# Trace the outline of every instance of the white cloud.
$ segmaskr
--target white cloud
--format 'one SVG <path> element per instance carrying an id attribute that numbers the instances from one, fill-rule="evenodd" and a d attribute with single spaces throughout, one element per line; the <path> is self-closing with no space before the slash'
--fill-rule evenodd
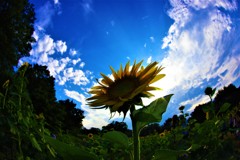
<path id="1" fill-rule="evenodd" d="M 72 91 L 65 89 L 64 88 L 64 93 L 69 97 L 81 103 L 81 108 L 84 112 L 85 113 L 85 117 L 83 120 L 83 125 L 85 128 L 89 128 L 93 127 L 97 128 L 101 128 L 101 127 L 106 125 L 109 124 L 110 112 L 109 110 L 103 110 L 105 109 L 98 110 L 92 109 L 87 106 L 86 97 L 82 94 L 76 91 Z"/>
<path id="2" fill-rule="evenodd" d="M 77 51 L 76 50 L 71 48 L 69 52 L 70 55 L 73 56 L 77 54 Z"/>
<path id="3" fill-rule="evenodd" d="M 63 74 L 62 76 L 58 76 L 57 81 L 60 84 L 58 85 L 63 85 L 67 82 L 69 81 L 70 82 L 74 84 L 74 85 L 78 85 L 78 86 L 82 85 L 86 85 L 90 82 L 89 81 L 85 74 L 82 70 L 78 70 L 71 67 L 69 68 L 67 68 L 63 70 Z"/>
<path id="4" fill-rule="evenodd" d="M 36 45 L 35 43 L 36 47 L 35 49 L 34 47 L 35 53 L 42 53 L 42 52 L 46 53 L 50 55 L 54 54 L 55 50 L 54 52 L 54 42 L 52 38 L 48 35 L 44 35 L 43 37 L 39 38 L 38 39 L 37 43 Z M 36 31 L 35 34 L 37 34 Z"/>
<path id="5" fill-rule="evenodd" d="M 155 41 L 155 38 L 152 36 L 150 37 L 149 38 L 152 43 L 156 42 Z"/>
<path id="6" fill-rule="evenodd" d="M 73 59 L 72 61 L 73 65 L 75 65 L 81 61 L 81 59 L 79 58 L 77 59 Z"/>
<path id="7" fill-rule="evenodd" d="M 89 71 L 84 72 L 83 70 L 77 69 L 73 69 L 73 65 L 75 65 L 81 61 L 80 57 L 76 59 L 74 58 L 70 59 L 69 57 L 65 57 L 61 56 L 64 54 L 58 55 L 57 59 L 53 56 L 56 51 L 62 53 L 66 52 L 67 48 L 66 42 L 61 41 L 63 40 L 54 41 L 50 36 L 50 35 L 45 34 L 45 30 L 38 30 L 37 27 L 34 33 L 34 36 L 38 38 L 36 43 L 33 44 L 33 48 L 30 52 L 30 57 L 25 57 L 19 62 L 27 61 L 31 63 L 36 63 L 40 65 L 44 65 L 47 66 L 50 73 L 55 79 L 55 82 L 60 85 L 65 85 L 67 82 L 72 83 L 79 86 L 88 84 L 89 82 L 87 75 L 92 76 L 88 73 Z M 82 69 L 86 63 L 82 62 L 79 65 Z M 72 50 L 73 52 L 73 49 L 69 49 Z"/>
<path id="8" fill-rule="evenodd" d="M 54 4 L 59 4 L 60 3 L 59 0 L 53 0 L 54 2 Z"/>
<path id="9" fill-rule="evenodd" d="M 147 64 L 150 64 L 152 61 L 152 56 L 150 56 L 147 60 Z"/>
<path id="10" fill-rule="evenodd" d="M 83 126 L 87 128 L 95 127 L 96 128 L 102 128 L 100 127 L 105 126 L 111 122 L 109 121 L 118 120 L 122 120 L 123 118 L 123 114 L 120 114 L 120 115 L 117 113 L 116 112 L 112 114 L 112 117 L 109 109 L 93 109 L 91 108 L 87 105 L 82 105 L 81 108 L 84 112 L 85 114 L 85 118 L 83 120 Z M 126 116 L 126 117 L 125 121 L 129 121 L 129 111 Z"/>
<path id="11" fill-rule="evenodd" d="M 55 49 L 62 54 L 65 52 L 66 52 L 67 48 L 66 42 L 61 41 L 63 40 L 59 40 L 55 42 Z"/>
<path id="12" fill-rule="evenodd" d="M 237 8 L 237 2 L 238 1 L 234 0 L 231 2 L 230 2 L 227 0 L 213 0 L 209 1 L 205 0 L 196 0 L 194 1 L 185 1 L 185 3 L 197 10 L 204 9 L 208 7 L 221 7 L 227 10 L 236 10 Z"/>
<path id="13" fill-rule="evenodd" d="M 72 91 L 65 89 L 64 90 L 65 95 L 81 103 L 81 105 L 86 105 L 86 99 L 84 95 L 79 93 L 80 92 L 74 91 Z"/>
<path id="14" fill-rule="evenodd" d="M 146 42 L 144 45 L 144 48 L 148 47 L 147 46 Z"/>
<path id="15" fill-rule="evenodd" d="M 236 8 L 226 1 L 215 1 L 211 3 L 204 3 L 205 1 L 188 1 L 184 3 L 178 0 L 170 1 L 173 8 L 169 10 L 168 14 L 174 21 L 174 22 L 169 29 L 168 34 L 163 40 L 162 48 L 168 49 L 168 53 L 161 63 L 165 68 L 163 71 L 167 76 L 155 84 L 159 86 L 163 86 L 163 93 L 172 93 L 185 94 L 190 90 L 205 85 L 202 83 L 209 82 L 214 79 L 217 79 L 216 86 L 220 88 L 233 82 L 240 76 L 240 73 L 235 74 L 239 67 L 239 57 L 240 50 L 235 51 L 230 49 L 226 44 L 229 43 L 228 35 L 232 34 L 233 26 L 231 17 L 225 12 L 223 12 L 213 7 L 219 5 L 227 7 L 226 9 Z M 197 103 L 203 102 L 205 100 L 201 96 L 197 95 L 196 99 L 193 98 L 192 102 Z M 231 40 L 233 41 L 238 38 L 232 35 Z M 180 94 L 174 96 L 181 98 Z M 230 44 L 235 46 L 240 44 Z M 221 74 L 226 71 L 225 75 Z M 235 0 L 232 4 L 235 5 Z M 192 7 L 195 6 L 195 11 Z M 237 36 L 239 33 L 235 33 Z M 189 110 L 192 110 L 194 107 Z"/>
<path id="16" fill-rule="evenodd" d="M 193 98 L 180 103 L 180 106 L 192 105 L 191 106 L 187 111 L 188 112 L 192 112 L 195 108 L 197 106 L 201 104 L 202 104 L 206 103 L 210 101 L 209 97 L 205 95 L 198 95 L 198 96 Z"/>
<path id="17" fill-rule="evenodd" d="M 48 55 L 46 53 L 46 52 L 42 54 L 41 55 L 39 58 L 38 63 L 44 63 L 48 62 Z"/>
<path id="18" fill-rule="evenodd" d="M 80 66 L 82 69 L 85 65 L 85 63 L 83 62 L 82 63 L 81 61 Z"/>

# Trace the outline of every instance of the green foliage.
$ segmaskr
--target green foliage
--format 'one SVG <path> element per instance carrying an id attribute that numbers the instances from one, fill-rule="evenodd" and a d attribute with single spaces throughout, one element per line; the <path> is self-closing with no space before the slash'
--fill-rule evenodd
<path id="1" fill-rule="evenodd" d="M 30 65 L 27 69 L 26 73 L 26 77 L 28 81 L 27 89 L 33 104 L 35 114 L 43 114 L 45 118 L 47 125 L 48 129 L 52 130 L 52 132 L 57 133 L 62 131 L 66 131 L 79 130 L 80 127 L 82 127 L 82 119 L 84 118 L 82 110 L 76 108 L 76 104 L 69 100 L 70 99 L 64 100 L 60 100 L 56 102 L 54 83 L 55 78 L 51 76 L 49 71 L 48 71 L 46 66 L 42 66 L 35 64 L 34 66 Z"/>
<path id="2" fill-rule="evenodd" d="M 130 130 L 128 128 L 126 123 L 124 122 L 112 121 L 111 123 L 107 125 L 102 127 L 102 132 L 105 133 L 105 132 L 114 130 L 115 131 L 119 131 L 129 136 L 129 138 L 132 134 Z"/>
<path id="3" fill-rule="evenodd" d="M 52 138 L 48 136 L 45 136 L 45 138 L 47 141 L 54 149 L 57 153 L 59 158 L 61 158 L 65 160 L 71 159 L 72 160 L 98 160 L 97 156 L 92 153 L 88 152 L 88 151 L 75 146 L 72 146 L 68 144 L 62 142 L 58 140 Z"/>
<path id="4" fill-rule="evenodd" d="M 226 112 L 229 108 L 231 104 L 229 103 L 224 103 L 221 107 L 219 111 L 218 110 L 218 114 L 221 113 Z"/>
<path id="5" fill-rule="evenodd" d="M 62 116 L 61 123 L 62 124 L 61 129 L 63 129 L 65 131 L 70 131 L 77 130 L 79 131 L 82 126 L 82 121 L 84 117 L 83 113 L 85 113 L 80 109 L 76 108 L 76 104 L 71 101 L 68 99 L 66 100 L 61 100 L 57 102 L 57 108 L 61 111 L 57 111 L 60 112 L 64 113 L 60 115 Z"/>
<path id="6" fill-rule="evenodd" d="M 111 141 L 112 142 L 118 144 L 122 147 L 124 148 L 128 148 L 129 147 L 129 143 L 128 136 L 122 133 L 123 132 L 114 131 L 110 131 L 112 132 L 108 132 L 103 135 L 103 139 L 104 138 Z"/>
<path id="7" fill-rule="evenodd" d="M 168 104 L 172 95 L 172 94 L 165 96 L 161 98 L 159 98 L 151 103 L 147 106 L 133 112 L 133 120 L 134 118 L 137 122 L 136 123 L 137 130 L 139 133 L 141 129 L 145 126 L 150 123 L 156 122 L 160 122 L 162 118 L 162 114 L 166 111 L 167 107 Z"/>
<path id="8" fill-rule="evenodd" d="M 5 90 L 4 96 L 0 96 L 0 122 L 1 120 L 0 127 L 2 128 L 0 137 L 1 141 L 1 152 L 6 154 L 2 157 L 9 155 L 10 154 L 14 157 L 20 159 L 24 159 L 24 157 L 35 157 L 38 151 L 42 152 L 45 145 L 45 141 L 43 137 L 45 132 L 44 123 L 44 117 L 39 117 L 33 113 L 33 107 L 26 88 L 26 81 L 25 74 L 28 64 L 24 64 L 24 65 L 20 67 L 18 71 L 13 78 L 12 81 L 7 81 L 3 86 Z M 35 148 L 30 152 L 26 149 L 31 146 Z M 11 144 L 11 150 L 7 150 L 9 149 L 4 147 L 9 145 L 7 143 Z"/>
<path id="9" fill-rule="evenodd" d="M 152 160 L 161 160 L 159 159 L 166 160 L 178 160 L 179 155 L 182 154 L 186 153 L 186 151 L 182 151 L 168 150 L 164 149 L 166 150 L 161 149 L 163 150 L 158 150 L 156 151 L 154 156 L 153 156 Z"/>

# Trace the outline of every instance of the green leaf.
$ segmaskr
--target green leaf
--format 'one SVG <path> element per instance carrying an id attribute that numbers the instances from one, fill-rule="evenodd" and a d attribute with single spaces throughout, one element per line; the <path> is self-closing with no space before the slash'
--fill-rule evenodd
<path id="1" fill-rule="evenodd" d="M 115 143 L 119 144 L 125 148 L 126 148 L 130 145 L 129 144 L 128 136 L 121 132 L 117 131 L 111 131 L 109 132 L 108 132 L 103 135 L 103 139 L 104 138 L 114 143 Z"/>
<path id="2" fill-rule="evenodd" d="M 191 147 L 186 150 L 187 151 L 195 151 L 201 147 L 201 145 L 197 144 L 193 144 L 190 146 Z"/>
<path id="3" fill-rule="evenodd" d="M 154 155 L 152 159 L 153 160 L 160 160 L 158 159 L 167 160 L 177 160 L 178 156 L 181 154 L 187 153 L 187 151 L 183 150 L 178 151 L 172 150 L 160 149 L 162 150 L 157 150 Z"/>
<path id="4" fill-rule="evenodd" d="M 157 99 L 151 103 L 147 106 L 133 112 L 133 118 L 135 122 L 136 120 L 136 127 L 138 132 L 146 125 L 150 123 L 156 122 L 160 122 L 162 118 L 162 114 L 166 111 L 167 107 L 168 104 L 173 94 L 171 94 Z"/>
<path id="5" fill-rule="evenodd" d="M 8 120 L 8 123 L 10 127 L 10 131 L 12 134 L 16 134 L 20 131 L 18 129 L 12 121 Z"/>
<path id="6" fill-rule="evenodd" d="M 48 144 L 46 145 L 52 156 L 55 158 L 56 157 L 55 153 L 56 154 L 55 150 L 48 145 L 50 144 Z"/>
<path id="7" fill-rule="evenodd" d="M 59 155 L 65 160 L 98 160 L 97 156 L 96 155 L 81 148 L 74 146 L 72 146 L 68 144 L 62 142 L 49 136 L 44 136 L 46 140 L 53 148 L 57 153 Z"/>
<path id="8" fill-rule="evenodd" d="M 0 97 L 4 97 L 5 96 L 1 93 L 0 92 Z"/>
<path id="9" fill-rule="evenodd" d="M 232 104 L 228 103 L 224 103 L 220 108 L 220 109 L 218 113 L 222 113 L 226 111 L 227 111 L 227 110 L 230 106 Z"/>
<path id="10" fill-rule="evenodd" d="M 32 134 L 30 134 L 30 139 L 32 144 L 37 150 L 42 151 L 42 150 L 34 135 Z"/>

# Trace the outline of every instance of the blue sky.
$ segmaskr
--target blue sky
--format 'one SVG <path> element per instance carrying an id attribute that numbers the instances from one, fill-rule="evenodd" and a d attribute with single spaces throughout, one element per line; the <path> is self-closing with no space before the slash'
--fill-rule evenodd
<path id="1" fill-rule="evenodd" d="M 191 112 L 196 105 L 209 101 L 208 97 L 204 95 L 204 90 L 208 85 L 220 89 L 232 83 L 238 87 L 240 83 L 240 7 L 239 1 L 235 0 L 197 0 L 195 1 L 183 0 L 66 0 L 29 0 L 35 5 L 36 17 L 34 36 L 36 40 L 30 53 L 30 57 L 22 58 L 19 63 L 26 61 L 48 66 L 51 75 L 55 77 L 55 86 L 57 98 L 63 100 L 69 98 L 73 100 L 85 113 L 85 118 L 82 125 L 87 128 L 105 126 L 113 120 L 122 120 L 122 116 L 117 114 L 110 120 L 110 110 L 93 110 L 88 107 L 86 103 L 86 98 L 90 96 L 87 92 L 96 82 L 95 78 L 101 78 L 100 71 L 110 76 L 111 72 L 109 66 L 119 69 L 120 64 L 126 64 L 129 59 L 132 65 L 135 60 L 139 61 L 144 60 L 144 66 L 155 61 L 166 68 L 161 73 L 166 73 L 166 77 L 155 84 L 164 90 L 154 92 L 155 96 L 153 99 L 144 99 L 144 104 L 148 104 L 153 100 L 162 96 L 173 93 L 174 95 L 165 114 L 163 116 L 163 122 L 167 118 L 177 114 L 180 105 L 186 105 L 185 112 Z M 125 120 L 130 128 L 129 114 Z"/>

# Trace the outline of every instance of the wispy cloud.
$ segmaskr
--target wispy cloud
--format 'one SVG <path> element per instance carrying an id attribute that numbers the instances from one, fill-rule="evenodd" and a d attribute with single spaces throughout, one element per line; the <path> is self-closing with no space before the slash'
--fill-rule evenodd
<path id="1" fill-rule="evenodd" d="M 93 9 L 92 6 L 92 2 L 93 4 L 92 0 L 83 0 L 81 4 L 84 11 L 84 14 L 87 15 L 95 11 Z"/>
<path id="2" fill-rule="evenodd" d="M 152 43 L 156 42 L 155 41 L 155 38 L 152 36 L 150 37 L 149 38 Z"/>
<path id="3" fill-rule="evenodd" d="M 234 19 L 227 12 L 228 10 L 233 11 L 236 9 L 236 1 L 231 2 L 225 1 L 188 1 L 183 3 L 182 1 L 171 0 L 170 2 L 172 6 L 168 13 L 170 17 L 175 21 L 170 27 L 167 35 L 163 40 L 162 48 L 168 50 L 167 56 L 163 59 L 161 63 L 165 68 L 163 71 L 167 76 L 159 83 L 166 92 L 179 93 L 174 95 L 179 98 L 183 98 L 182 93 L 184 95 L 191 89 L 202 87 L 207 87 L 205 86 L 214 82 L 216 87 L 220 88 L 235 81 L 240 76 L 239 69 L 239 65 L 240 49 L 236 47 L 240 44 L 236 43 L 239 38 L 239 26 L 234 26 L 232 22 Z M 192 100 L 197 103 L 204 101 L 204 97 L 197 95 L 197 98 Z M 218 9 L 219 6 L 223 7 L 224 11 Z M 237 48 L 236 50 L 232 50 L 231 48 Z"/>
<path id="4" fill-rule="evenodd" d="M 69 97 L 79 102 L 83 105 L 86 105 L 86 99 L 84 95 L 79 93 L 80 92 L 75 91 L 71 91 L 67 89 L 64 89 L 64 93 Z"/>
<path id="5" fill-rule="evenodd" d="M 189 99 L 180 103 L 180 106 L 184 106 L 188 105 L 192 106 L 188 109 L 187 108 L 187 112 L 191 112 L 194 111 L 194 110 L 197 105 L 206 103 L 210 101 L 209 97 L 205 95 L 199 95 L 191 99 Z"/>
<path id="6" fill-rule="evenodd" d="M 49 1 L 47 1 L 43 6 L 36 10 L 37 21 L 36 22 L 36 26 L 40 26 L 41 28 L 45 28 L 51 24 L 52 17 L 54 16 L 55 12 L 54 5 Z"/>

